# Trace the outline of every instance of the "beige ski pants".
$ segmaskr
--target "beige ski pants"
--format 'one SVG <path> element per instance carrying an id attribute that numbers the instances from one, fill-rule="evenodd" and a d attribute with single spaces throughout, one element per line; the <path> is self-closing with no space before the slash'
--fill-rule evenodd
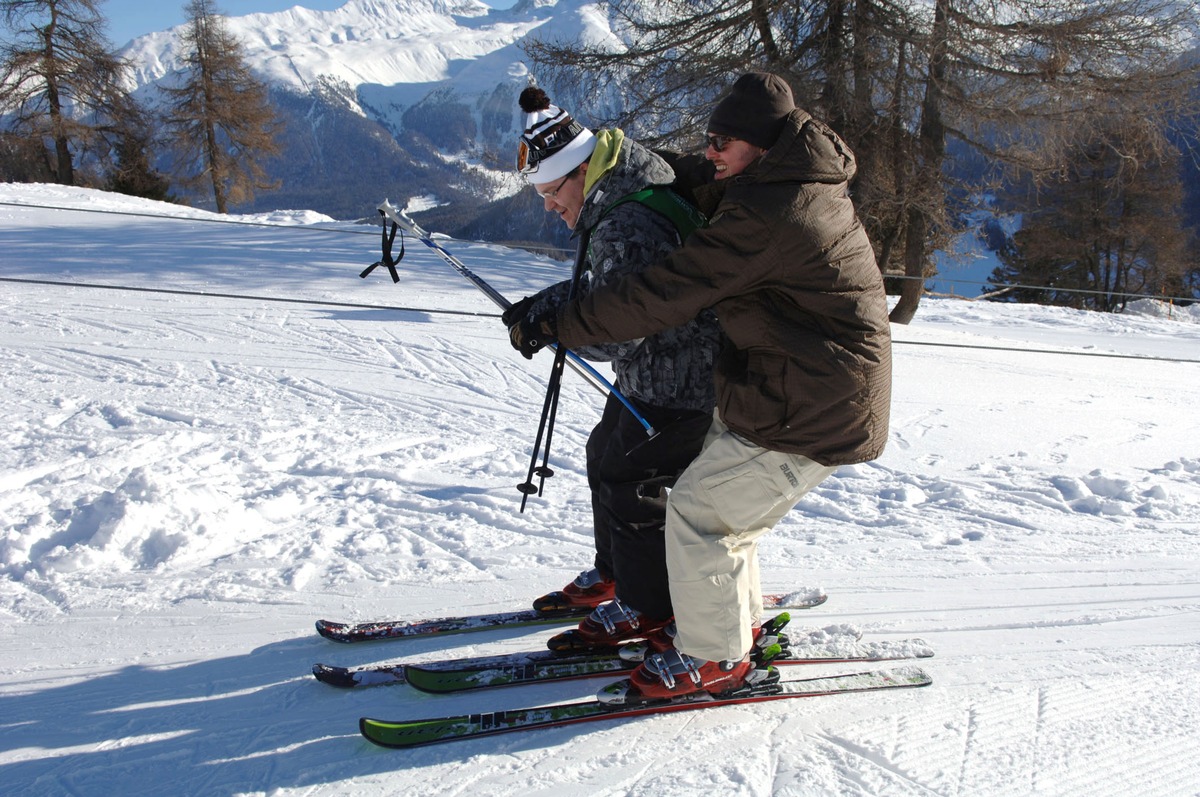
<path id="1" fill-rule="evenodd" d="M 669 494 L 666 525 L 667 566 L 677 628 L 676 647 L 686 654 L 711 661 L 740 659 L 750 650 L 753 641 L 752 626 L 760 621 L 763 610 L 756 541 L 773 527 L 806 494 L 835 470 L 802 456 L 760 448 L 729 431 L 716 413 L 701 453 L 683 473 Z"/>

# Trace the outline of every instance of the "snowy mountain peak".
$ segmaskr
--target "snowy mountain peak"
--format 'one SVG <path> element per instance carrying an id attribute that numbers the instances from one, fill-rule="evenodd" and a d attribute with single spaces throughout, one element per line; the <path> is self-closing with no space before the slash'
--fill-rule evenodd
<path id="1" fill-rule="evenodd" d="M 530 35 L 619 45 L 605 11 L 591 0 L 525 0 L 509 10 L 493 10 L 478 0 L 351 0 L 339 8 L 323 12 L 297 6 L 284 11 L 225 18 L 229 29 L 242 44 L 247 65 L 271 90 L 273 103 L 289 114 L 285 127 L 300 154 L 289 153 L 279 175 L 292 202 L 334 214 L 345 213 L 347 193 L 362 190 L 350 183 L 331 191 L 328 181 L 350 181 L 333 163 L 357 162 L 367 158 L 418 161 L 408 179 L 417 195 L 433 193 L 422 181 L 443 186 L 441 201 L 493 199 L 520 189 L 512 177 L 508 152 L 522 127 L 516 97 L 535 78 L 521 45 Z M 159 99 L 158 84 L 175 81 L 185 53 L 181 42 L 184 26 L 134 39 L 121 54 L 132 65 L 130 90 L 152 107 Z M 462 174 L 462 181 L 431 172 L 429 150 Z M 554 97 L 587 123 L 589 107 L 576 107 L 572 97 L 558 94 Z M 351 114 L 365 124 L 329 123 L 333 113 Z M 323 200 L 310 199 L 305 187 L 321 185 Z M 393 143 L 391 153 L 377 143 L 385 138 Z M 336 192 L 340 206 L 327 201 Z"/>
<path id="2" fill-rule="evenodd" d="M 230 31 L 240 40 L 253 70 L 272 83 L 304 90 L 321 75 L 386 85 L 440 79 L 433 61 L 477 57 L 495 47 L 497 38 L 491 25 L 477 23 L 492 11 L 478 0 L 351 0 L 345 6 L 327 12 L 296 6 L 284 11 L 225 18 Z M 157 81 L 178 67 L 179 38 L 185 32 L 185 25 L 137 38 L 121 53 L 134 65 L 134 84 L 138 88 Z"/>
<path id="3" fill-rule="evenodd" d="M 374 15 L 380 18 L 394 17 L 408 13 L 420 13 L 427 10 L 440 15 L 469 17 L 486 16 L 492 9 L 480 0 L 350 0 L 339 10 L 348 11 L 360 11 L 364 16 Z"/>

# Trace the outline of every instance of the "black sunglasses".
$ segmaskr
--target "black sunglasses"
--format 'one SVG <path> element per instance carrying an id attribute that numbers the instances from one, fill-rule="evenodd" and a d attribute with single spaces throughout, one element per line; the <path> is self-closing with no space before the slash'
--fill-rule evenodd
<path id="1" fill-rule="evenodd" d="M 711 147 L 718 153 L 723 152 L 731 142 L 740 140 L 734 137 L 725 135 L 708 135 L 706 138 L 707 145 Z"/>

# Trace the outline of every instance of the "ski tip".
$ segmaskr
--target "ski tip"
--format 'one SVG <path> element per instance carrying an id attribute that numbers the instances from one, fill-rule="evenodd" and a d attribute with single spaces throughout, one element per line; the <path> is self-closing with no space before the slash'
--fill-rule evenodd
<path id="1" fill-rule="evenodd" d="M 762 596 L 765 608 L 780 608 L 803 609 L 813 608 L 823 604 L 827 601 L 829 596 L 822 587 L 806 588 L 788 593 L 768 595 Z"/>
<path id="2" fill-rule="evenodd" d="M 316 633 L 327 640 L 343 643 L 350 641 L 346 637 L 344 633 L 346 627 L 345 624 L 324 620 L 317 620 L 315 624 Z"/>
<path id="3" fill-rule="evenodd" d="M 388 724 L 381 721 L 367 717 L 361 717 L 359 720 L 359 730 L 361 735 L 367 740 L 376 745 L 387 748 L 396 749 L 401 749 L 410 745 L 395 742 L 384 737 L 380 729 Z"/>
<path id="4" fill-rule="evenodd" d="M 922 687 L 932 685 L 933 679 L 929 673 L 919 666 L 904 666 L 881 671 L 878 673 L 895 681 L 897 685 L 903 686 Z"/>
<path id="5" fill-rule="evenodd" d="M 393 722 L 365 717 L 359 719 L 359 731 L 363 737 L 374 744 L 390 749 L 405 749 L 488 735 L 504 731 L 499 729 L 478 729 L 473 727 L 473 716 L 452 716 L 422 720 Z"/>
<path id="6" fill-rule="evenodd" d="M 317 663 L 312 666 L 312 674 L 317 680 L 328 685 L 343 688 L 351 688 L 357 685 L 351 671 L 345 668 Z"/>

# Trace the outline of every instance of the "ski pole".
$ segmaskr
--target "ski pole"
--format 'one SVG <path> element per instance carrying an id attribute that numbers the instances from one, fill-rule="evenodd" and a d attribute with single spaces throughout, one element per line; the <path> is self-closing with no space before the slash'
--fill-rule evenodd
<path id="1" fill-rule="evenodd" d="M 397 226 L 406 230 L 435 252 L 461 275 L 465 277 L 502 309 L 508 309 L 513 304 L 488 283 L 469 269 L 457 258 L 434 240 L 402 210 L 397 208 L 385 199 L 377 208 L 380 214 Z M 643 427 L 649 437 L 653 437 L 657 432 L 626 397 L 621 393 L 592 366 L 573 352 L 566 350 L 567 363 L 597 389 L 604 393 L 610 393 L 620 401 Z M 552 348 L 557 350 L 558 344 L 552 344 Z"/>
<path id="2" fill-rule="evenodd" d="M 545 396 L 543 408 L 526 481 L 518 485 L 518 489 L 522 494 L 520 512 L 524 511 L 528 498 L 532 494 L 542 495 L 545 480 L 555 474 L 548 464 L 551 442 L 557 409 L 566 349 L 560 348 L 555 351 L 553 365 Z M 538 453 L 542 454 L 542 465 L 537 466 Z M 535 475 L 541 480 L 534 486 L 533 479 Z"/>

